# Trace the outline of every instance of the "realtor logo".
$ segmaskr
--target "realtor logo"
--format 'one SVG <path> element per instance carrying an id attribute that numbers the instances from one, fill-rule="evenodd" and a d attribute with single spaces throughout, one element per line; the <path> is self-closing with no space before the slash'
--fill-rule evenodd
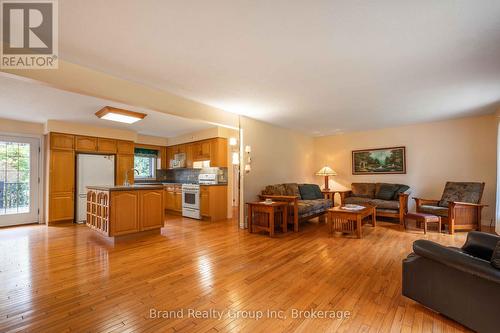
<path id="1" fill-rule="evenodd" d="M 23 1 L 7 0 L 1 0 L 1 17 L 2 21 L 1 28 L 2 45 L 0 67 L 8 69 L 56 69 L 58 66 L 58 51 L 57 0 L 27 0 Z"/>

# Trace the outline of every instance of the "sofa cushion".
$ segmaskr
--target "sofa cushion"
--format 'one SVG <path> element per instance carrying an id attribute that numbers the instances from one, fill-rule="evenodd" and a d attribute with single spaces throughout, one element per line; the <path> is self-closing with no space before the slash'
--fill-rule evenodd
<path id="1" fill-rule="evenodd" d="M 448 207 L 450 202 L 464 202 L 478 204 L 481 198 L 484 187 L 484 183 L 470 182 L 447 182 L 440 201 L 438 205 L 442 207 Z"/>
<path id="2" fill-rule="evenodd" d="M 410 188 L 409 186 L 402 184 L 398 184 L 399 186 L 398 190 L 396 191 L 394 195 L 393 200 L 399 200 L 399 194 L 403 193 L 409 190 Z"/>
<path id="3" fill-rule="evenodd" d="M 300 196 L 302 200 L 308 200 L 323 199 L 323 195 L 318 185 L 314 184 L 303 184 L 298 186 L 300 192 Z"/>
<path id="4" fill-rule="evenodd" d="M 492 255 L 491 261 L 491 265 L 496 268 L 499 269 L 500 269 L 500 241 L 498 241 Z"/>
<path id="5" fill-rule="evenodd" d="M 285 186 L 284 187 L 284 190 L 285 194 L 283 195 L 292 196 L 299 196 L 300 198 L 299 185 L 296 183 L 286 183 L 281 185 Z"/>
<path id="6" fill-rule="evenodd" d="M 301 218 L 321 213 L 326 211 L 327 209 L 332 207 L 332 201 L 328 199 L 317 199 L 315 200 L 298 200 L 297 205 L 298 203 L 298 212 L 299 218 Z"/>
<path id="7" fill-rule="evenodd" d="M 283 184 L 273 184 L 275 185 L 270 185 L 266 186 L 264 190 L 262 192 L 263 195 L 285 195 L 285 188 Z"/>
<path id="8" fill-rule="evenodd" d="M 399 210 L 400 206 L 399 201 L 391 200 L 372 199 L 369 203 L 375 206 L 376 206 L 377 209 L 384 209 L 395 210 Z"/>
<path id="9" fill-rule="evenodd" d="M 393 200 L 395 193 L 399 190 L 400 186 L 399 184 L 378 183 L 376 185 L 376 190 L 375 197 L 376 199 L 387 200 Z"/>
<path id="10" fill-rule="evenodd" d="M 346 197 L 343 203 L 341 204 L 356 204 L 361 205 L 366 204 L 370 204 L 371 200 L 374 200 L 370 198 L 361 197 L 349 196 L 351 197 Z"/>
<path id="11" fill-rule="evenodd" d="M 448 208 L 438 206 L 426 205 L 421 205 L 419 208 L 419 212 L 437 215 L 447 217 L 448 215 Z"/>
<path id="12" fill-rule="evenodd" d="M 376 184 L 374 183 L 352 183 L 351 185 L 352 195 L 356 197 L 374 198 L 375 196 L 376 188 Z"/>

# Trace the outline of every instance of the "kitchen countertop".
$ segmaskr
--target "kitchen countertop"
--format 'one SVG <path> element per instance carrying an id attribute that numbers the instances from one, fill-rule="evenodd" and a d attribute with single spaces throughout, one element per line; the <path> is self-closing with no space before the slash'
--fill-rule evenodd
<path id="1" fill-rule="evenodd" d="M 155 190 L 162 189 L 165 187 L 161 184 L 133 184 L 135 185 L 125 186 L 98 186 L 100 185 L 94 186 L 87 186 L 87 189 L 90 189 L 106 191 L 124 191 L 145 190 Z"/>

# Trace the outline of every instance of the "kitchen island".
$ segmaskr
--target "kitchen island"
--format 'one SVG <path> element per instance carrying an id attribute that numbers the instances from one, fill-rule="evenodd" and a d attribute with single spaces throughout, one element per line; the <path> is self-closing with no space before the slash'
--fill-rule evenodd
<path id="1" fill-rule="evenodd" d="M 87 216 L 86 225 L 101 235 L 112 241 L 121 236 L 140 233 L 153 230 L 162 228 L 164 224 L 163 197 L 163 185 L 133 185 L 129 186 L 87 186 Z"/>

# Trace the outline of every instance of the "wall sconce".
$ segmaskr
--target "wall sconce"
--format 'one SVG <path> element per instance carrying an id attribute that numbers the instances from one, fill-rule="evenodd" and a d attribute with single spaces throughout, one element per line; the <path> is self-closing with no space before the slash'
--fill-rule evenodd
<path id="1" fill-rule="evenodd" d="M 232 164 L 235 165 L 239 165 L 239 153 L 237 152 L 233 152 L 232 155 Z"/>
<path id="2" fill-rule="evenodd" d="M 229 139 L 229 145 L 232 146 L 236 146 L 238 142 L 237 139 L 237 138 L 232 137 L 230 138 Z"/>
<path id="3" fill-rule="evenodd" d="M 252 150 L 251 151 L 251 146 L 247 145 L 246 147 L 245 145 L 246 160 L 246 164 L 244 169 L 246 173 L 249 173 L 251 170 L 251 158 L 250 154 Z"/>

